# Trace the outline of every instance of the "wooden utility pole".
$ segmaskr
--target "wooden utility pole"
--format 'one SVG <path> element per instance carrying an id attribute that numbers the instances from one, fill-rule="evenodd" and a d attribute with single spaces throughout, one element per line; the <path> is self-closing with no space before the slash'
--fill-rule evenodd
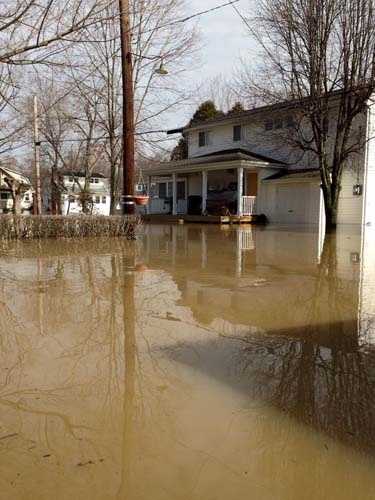
<path id="1" fill-rule="evenodd" d="M 123 105 L 123 201 L 123 214 L 133 214 L 135 210 L 134 197 L 134 180 L 135 158 L 134 113 L 133 66 L 131 48 L 130 18 L 129 13 L 129 0 L 119 0 L 121 39 L 122 69 Z"/>
<path id="2" fill-rule="evenodd" d="M 36 178 L 35 185 L 36 190 L 34 204 L 34 215 L 42 215 L 41 189 L 40 168 L 40 151 L 39 128 L 38 105 L 38 101 L 37 96 L 34 96 L 34 144 L 35 180 Z"/>

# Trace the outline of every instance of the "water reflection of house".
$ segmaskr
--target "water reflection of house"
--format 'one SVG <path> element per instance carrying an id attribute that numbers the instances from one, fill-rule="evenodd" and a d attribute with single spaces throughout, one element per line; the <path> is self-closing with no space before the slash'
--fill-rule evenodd
<path id="1" fill-rule="evenodd" d="M 322 262 L 319 232 L 262 229 L 254 232 L 251 228 L 223 229 L 218 240 L 217 231 L 209 226 L 149 226 L 147 230 L 145 245 L 152 264 L 158 263 L 162 267 L 169 266 L 182 294 L 181 303 L 191 308 L 197 320 L 207 325 L 219 318 L 234 324 L 248 325 L 264 331 L 274 331 L 276 323 L 279 332 L 299 334 L 313 324 L 317 327 L 314 332 L 326 346 L 331 342 L 329 329 L 324 329 L 325 325 L 340 322 L 346 339 L 358 346 L 357 325 L 358 316 L 360 281 L 361 237 L 359 229 L 352 228 L 350 232 L 338 232 L 335 262 Z M 335 269 L 328 275 L 333 284 L 329 290 L 326 280 L 331 264 Z"/>
<path id="2" fill-rule="evenodd" d="M 253 235 L 254 247 L 249 243 L 249 234 L 238 236 L 243 230 L 229 231 L 221 239 L 210 238 L 211 229 L 204 227 L 191 230 L 182 226 L 172 229 L 160 228 L 158 246 L 166 253 L 171 250 L 169 270 L 181 293 L 180 304 L 192 311 L 197 323 L 218 334 L 221 341 L 203 338 L 197 343 L 182 343 L 168 353 L 174 360 L 248 395 L 249 401 L 270 406 L 325 435 L 358 449 L 375 453 L 375 360 L 374 339 L 375 300 L 374 230 L 369 228 L 338 231 L 337 237 L 329 237 L 321 248 L 319 233 L 275 230 L 256 231 Z M 151 263 L 166 269 L 166 255 L 153 254 L 153 242 L 157 239 L 158 227 L 150 229 L 153 238 L 146 238 Z M 238 253 L 243 253 L 241 270 L 234 262 Z M 222 256 L 231 254 L 231 265 Z"/>

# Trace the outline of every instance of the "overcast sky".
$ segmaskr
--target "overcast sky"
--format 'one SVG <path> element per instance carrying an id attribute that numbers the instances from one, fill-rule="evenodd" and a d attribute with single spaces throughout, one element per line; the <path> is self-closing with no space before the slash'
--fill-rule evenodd
<path id="1" fill-rule="evenodd" d="M 231 5 L 201 16 L 196 19 L 200 34 L 199 69 L 192 71 L 189 75 L 190 82 L 193 87 L 203 86 L 216 76 L 223 75 L 230 79 L 234 68 L 238 63 L 241 57 L 248 58 L 251 54 L 252 43 L 243 22 Z M 169 116 L 168 125 L 172 128 L 185 124 L 202 98 L 198 93 L 196 103 L 192 103 Z M 225 0 L 190 0 L 189 7 L 189 14 L 195 13 L 212 8 L 225 3 Z M 248 14 L 252 0 L 240 0 L 236 5 L 243 14 Z"/>
<path id="2" fill-rule="evenodd" d="M 213 77 L 219 73 L 230 73 L 241 55 L 248 55 L 251 47 L 251 41 L 249 37 L 246 33 L 246 29 L 242 20 L 235 11 L 232 6 L 228 6 L 221 9 L 203 15 L 199 17 L 198 24 L 201 30 L 202 44 L 201 56 L 203 64 L 205 76 Z M 191 0 L 192 12 L 198 12 L 225 3 L 225 0 Z M 236 5 L 243 14 L 248 14 L 250 6 L 250 0 L 240 0 Z M 198 81 L 202 76 L 200 73 L 197 77 Z"/>

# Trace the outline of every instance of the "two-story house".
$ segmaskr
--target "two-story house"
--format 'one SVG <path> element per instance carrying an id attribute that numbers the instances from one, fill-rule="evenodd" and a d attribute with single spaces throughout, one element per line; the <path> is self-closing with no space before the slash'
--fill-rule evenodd
<path id="1" fill-rule="evenodd" d="M 7 167 L 0 167 L 0 214 L 6 214 L 14 211 L 14 198 L 19 204 L 19 212 L 25 214 L 30 214 L 33 206 L 33 197 L 34 191 L 30 179 L 23 174 Z"/>
<path id="2" fill-rule="evenodd" d="M 324 203 L 320 183 L 320 176 L 315 157 L 310 153 L 301 151 L 294 143 L 292 138 L 298 113 L 298 105 L 294 101 L 256 108 L 233 115 L 221 116 L 215 119 L 171 131 L 170 133 L 182 133 L 188 142 L 188 159 L 161 163 L 144 172 L 148 182 L 151 199 L 148 209 L 149 214 L 206 214 L 219 213 L 223 208 L 238 216 L 264 214 L 271 223 L 287 224 L 291 223 L 318 224 L 324 217 Z M 338 223 L 359 223 L 375 221 L 375 197 L 369 195 L 375 192 L 375 143 L 372 139 L 375 129 L 374 107 L 369 103 L 368 109 L 356 121 L 353 132 L 366 131 L 366 144 L 353 159 L 344 172 L 340 197 Z M 330 119 L 326 130 L 334 129 Z"/>
<path id="3" fill-rule="evenodd" d="M 62 188 L 61 203 L 61 210 L 63 215 L 76 215 L 82 213 L 82 196 L 85 190 L 85 175 L 83 172 L 63 171 L 60 176 Z M 110 190 L 110 181 L 106 176 L 100 173 L 92 173 L 89 180 L 89 189 L 87 194 L 88 200 L 89 214 L 110 216 L 111 195 Z"/>

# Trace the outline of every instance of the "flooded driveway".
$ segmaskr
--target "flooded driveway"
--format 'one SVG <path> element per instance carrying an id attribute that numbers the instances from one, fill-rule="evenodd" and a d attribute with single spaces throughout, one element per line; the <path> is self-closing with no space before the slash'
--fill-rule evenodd
<path id="1" fill-rule="evenodd" d="M 375 229 L 341 228 L 336 236 L 325 240 L 314 229 L 145 225 L 137 242 L 116 240 L 53 241 L 1 244 L 0 253 L 0 500 L 243 500 L 318 500 L 375 499 Z"/>

